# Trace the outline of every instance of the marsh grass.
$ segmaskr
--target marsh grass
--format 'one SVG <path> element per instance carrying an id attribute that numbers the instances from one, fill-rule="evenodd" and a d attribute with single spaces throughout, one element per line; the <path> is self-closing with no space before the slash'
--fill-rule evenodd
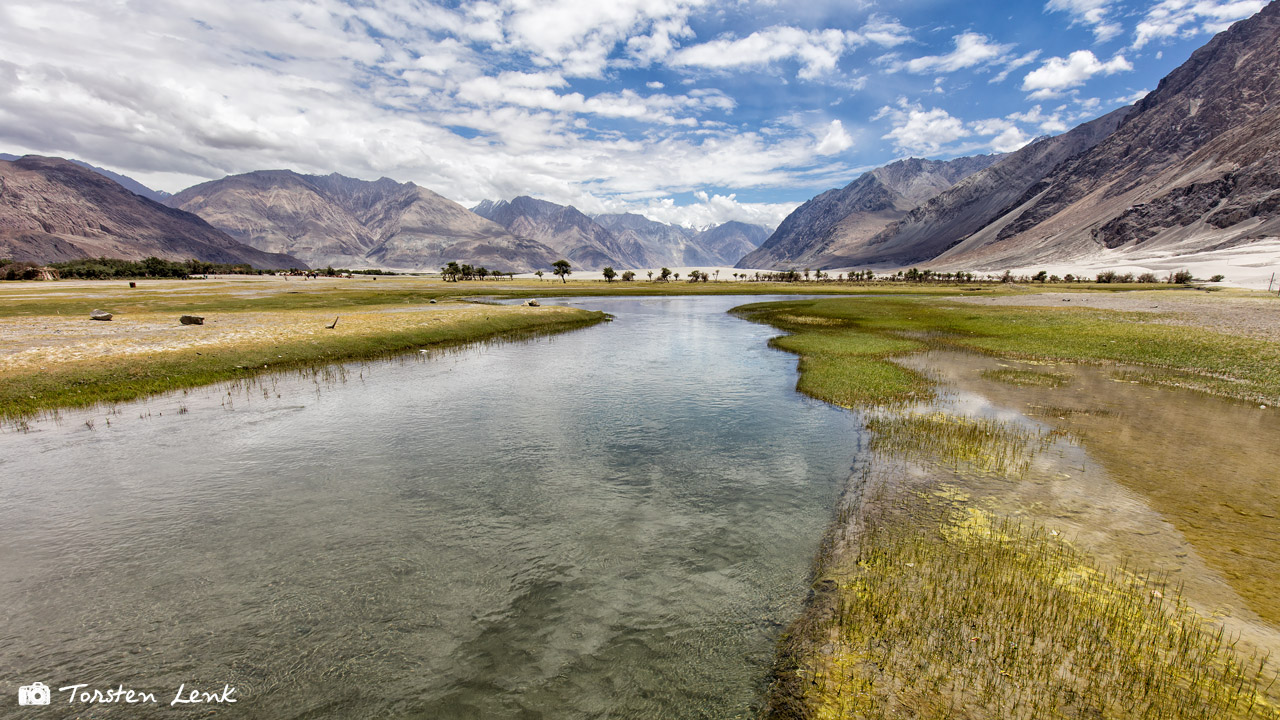
<path id="1" fill-rule="evenodd" d="M 1064 433 L 1057 430 L 1032 428 L 988 418 L 972 418 L 940 412 L 872 416 L 865 425 L 874 434 L 870 445 L 873 451 L 896 456 L 922 459 L 929 458 L 954 468 L 965 467 L 974 471 L 1010 477 L 1022 476 L 1027 472 L 1033 459 Z"/>
<path id="2" fill-rule="evenodd" d="M 1046 529 L 955 505 L 945 493 L 908 493 L 903 502 L 879 502 L 871 516 L 864 519 L 856 551 L 829 567 L 817 583 L 824 611 L 813 613 L 784 640 L 779 676 L 769 699 L 768 717 L 857 718 L 1278 718 L 1273 692 L 1275 677 L 1263 658 L 1236 654 L 1233 640 L 1200 618 L 1163 577 L 1139 574 L 1125 567 L 1106 570 Z"/>
<path id="3" fill-rule="evenodd" d="M 980 374 L 983 378 L 994 381 L 1014 385 L 1053 388 L 1058 388 L 1069 384 L 1074 377 L 1069 373 L 1008 368 L 999 368 L 984 371 Z"/>

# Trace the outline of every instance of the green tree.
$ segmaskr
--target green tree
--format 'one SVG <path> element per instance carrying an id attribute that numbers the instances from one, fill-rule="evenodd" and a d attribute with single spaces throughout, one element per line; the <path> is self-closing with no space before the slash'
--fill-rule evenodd
<path id="1" fill-rule="evenodd" d="M 631 282 L 635 277 L 635 272 L 628 270 L 622 273 L 621 277 L 622 281 L 627 282 Z"/>
<path id="2" fill-rule="evenodd" d="M 563 283 L 567 283 L 566 277 L 571 273 L 571 265 L 569 261 L 563 259 L 553 262 L 553 274 L 561 277 Z"/>
<path id="3" fill-rule="evenodd" d="M 668 268 L 662 267 L 660 271 L 660 280 L 665 282 L 669 280 L 673 272 Z"/>
<path id="4" fill-rule="evenodd" d="M 611 282 L 617 275 L 616 271 L 611 266 L 607 266 L 603 269 L 602 273 L 607 282 Z"/>
<path id="5" fill-rule="evenodd" d="M 652 281 L 654 272 L 652 270 L 648 270 L 650 271 L 647 271 L 648 278 L 651 282 Z"/>
<path id="6" fill-rule="evenodd" d="M 544 274 L 542 270 L 538 270 L 534 273 L 539 279 L 541 281 L 543 277 Z"/>

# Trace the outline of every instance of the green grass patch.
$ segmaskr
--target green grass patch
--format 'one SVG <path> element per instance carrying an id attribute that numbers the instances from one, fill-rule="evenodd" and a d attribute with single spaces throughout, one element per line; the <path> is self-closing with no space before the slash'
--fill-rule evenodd
<path id="1" fill-rule="evenodd" d="M 865 335 L 917 342 L 916 349 L 931 347 L 955 347 L 1014 358 L 1079 362 L 1113 362 L 1147 366 L 1180 374 L 1176 380 L 1155 373 L 1155 378 L 1233 398 L 1274 403 L 1280 400 L 1280 348 L 1274 343 L 1197 328 L 1149 323 L 1147 314 L 1073 308 L 966 305 L 939 298 L 855 297 L 753 304 L 739 307 L 733 312 L 752 320 L 766 323 L 798 336 L 821 333 L 847 338 L 853 349 L 866 343 Z M 898 390 L 891 384 L 875 384 L 848 393 L 871 404 L 893 400 Z M 821 381 L 801 381 L 805 391 L 818 397 L 841 396 L 834 387 L 826 388 Z M 872 361 L 888 364 L 889 353 L 878 358 L 857 354 Z M 828 372 L 827 377 L 840 377 L 838 372 Z M 798 339 L 793 347 L 804 347 Z"/>
<path id="2" fill-rule="evenodd" d="M 456 346 L 484 341 L 524 339 L 588 326 L 606 320 L 605 313 L 566 308 L 555 312 L 512 312 L 472 317 L 454 323 L 366 335 L 323 337 L 269 344 L 253 344 L 163 352 L 152 355 L 54 365 L 47 370 L 12 373 L 0 387 L 0 420 L 15 421 L 60 408 L 77 408 L 129 401 L 152 395 L 219 382 L 245 380 L 268 372 L 315 369 L 336 363 L 384 358 L 416 349 Z"/>

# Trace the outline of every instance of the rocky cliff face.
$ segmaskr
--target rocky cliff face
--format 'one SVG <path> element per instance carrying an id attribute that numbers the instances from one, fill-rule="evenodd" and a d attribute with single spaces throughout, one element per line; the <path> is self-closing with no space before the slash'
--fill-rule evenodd
<path id="1" fill-rule="evenodd" d="M 1280 234 L 1280 17 L 1280 3 L 1271 3 L 1256 15 L 1215 36 L 1138 103 L 1114 132 L 1091 148 L 1063 162 L 1021 196 L 1015 207 L 939 258 L 950 264 L 967 264 L 978 268 L 1026 264 L 1083 257 L 1106 249 L 1168 248 L 1184 252 Z"/>
<path id="2" fill-rule="evenodd" d="M 887 225 L 902 218 L 912 209 L 970 175 L 991 165 L 1002 156 L 984 155 L 945 161 L 935 161 L 912 158 L 896 162 L 864 174 L 843 188 L 827 191 L 810 200 L 794 211 L 760 247 L 740 260 L 736 267 L 781 269 L 801 266 L 817 268 L 830 267 L 844 258 L 863 254 L 861 248 Z"/>
<path id="3" fill-rule="evenodd" d="M 107 257 L 136 260 L 151 256 L 177 261 L 193 259 L 223 263 L 247 263 L 260 268 L 306 268 L 305 262 L 290 255 L 263 251 L 240 243 L 193 214 L 164 206 L 130 191 L 105 176 L 64 159 L 27 156 L 12 162 L 0 161 L 0 256 L 22 261 L 53 262 L 89 257 Z"/>
<path id="4" fill-rule="evenodd" d="M 739 222 L 729 222 L 700 231 L 655 221 L 638 214 L 600 214 L 593 219 L 615 234 L 620 242 L 638 247 L 644 255 L 644 262 L 634 267 L 647 267 L 732 266 L 746 254 L 757 248 L 768 234 L 768 228 Z"/>
<path id="5" fill-rule="evenodd" d="M 337 175 L 311 176 L 280 170 L 252 172 L 198 185 L 174 195 L 167 203 L 197 214 L 243 242 L 268 251 L 289 252 L 318 267 L 329 265 L 354 268 L 379 267 L 398 270 L 435 270 L 453 260 L 495 270 L 520 272 L 549 267 L 554 253 L 542 244 L 514 237 L 498 225 L 425 188 L 384 178 L 370 182 Z"/>

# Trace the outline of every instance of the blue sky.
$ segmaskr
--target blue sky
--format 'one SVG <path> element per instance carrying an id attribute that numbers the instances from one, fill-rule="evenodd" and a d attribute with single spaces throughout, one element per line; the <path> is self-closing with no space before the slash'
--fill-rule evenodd
<path id="1" fill-rule="evenodd" d="M 846 184 L 864 170 L 908 156 L 940 158 L 1014 150 L 1039 135 L 1055 134 L 1139 98 L 1215 33 L 1262 8 L 1262 0 L 1038 0 L 1026 2 L 702 2 L 698 0 L 493 0 L 435 3 L 412 0 L 286 0 L 210 2 L 206 0 L 7 0 L 0 8 L 0 151 L 75 156 L 171 192 L 222 175 L 269 168 L 411 180 L 465 204 L 529 194 L 594 212 L 635 211 L 660 220 L 698 226 L 733 219 L 772 225 L 816 192 Z"/>

